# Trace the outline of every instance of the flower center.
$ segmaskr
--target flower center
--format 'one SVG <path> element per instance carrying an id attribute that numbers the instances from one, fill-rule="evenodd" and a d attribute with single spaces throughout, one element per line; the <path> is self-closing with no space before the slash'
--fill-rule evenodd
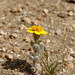
<path id="1" fill-rule="evenodd" d="M 41 26 L 35 27 L 37 26 L 32 26 L 32 30 L 35 31 L 36 31 L 40 32 L 42 29 L 42 27 Z"/>
<path id="2" fill-rule="evenodd" d="M 36 31 L 40 32 L 42 29 L 41 25 L 40 27 L 39 25 L 36 29 Z"/>

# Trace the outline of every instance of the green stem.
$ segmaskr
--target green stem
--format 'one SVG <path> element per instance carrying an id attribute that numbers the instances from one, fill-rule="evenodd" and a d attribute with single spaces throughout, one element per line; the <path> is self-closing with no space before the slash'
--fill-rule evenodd
<path id="1" fill-rule="evenodd" d="M 37 43 L 37 42 L 40 37 L 40 35 L 36 35 L 34 32 L 33 35 L 35 43 Z"/>

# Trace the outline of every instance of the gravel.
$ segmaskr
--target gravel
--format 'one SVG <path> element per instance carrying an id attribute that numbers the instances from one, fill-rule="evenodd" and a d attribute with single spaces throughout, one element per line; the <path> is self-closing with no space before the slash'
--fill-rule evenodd
<path id="1" fill-rule="evenodd" d="M 32 34 L 28 33 L 26 29 L 24 28 L 30 27 L 35 24 L 35 25 L 40 26 L 40 25 L 42 26 L 44 30 L 48 32 L 48 35 L 41 35 L 39 40 L 41 40 L 43 41 L 49 55 L 49 59 L 52 58 L 54 58 L 56 61 L 58 58 L 59 62 L 63 61 L 67 61 L 68 62 L 63 64 L 63 68 L 59 69 L 59 67 L 56 69 L 55 74 L 56 75 L 74 75 L 75 73 L 75 37 L 75 3 L 74 5 L 75 0 L 66 0 L 68 1 L 62 0 L 31 0 L 19 0 L 21 1 L 15 0 L 0 0 L 0 75 L 30 75 L 30 74 L 34 75 L 34 73 L 32 69 L 34 51 L 31 46 L 30 44 L 31 40 L 34 42 Z M 41 60 L 42 59 L 38 58 L 39 59 L 37 63 L 36 64 L 39 69 L 37 69 L 37 75 L 46 75 L 44 71 L 42 70 L 40 66 Z"/>

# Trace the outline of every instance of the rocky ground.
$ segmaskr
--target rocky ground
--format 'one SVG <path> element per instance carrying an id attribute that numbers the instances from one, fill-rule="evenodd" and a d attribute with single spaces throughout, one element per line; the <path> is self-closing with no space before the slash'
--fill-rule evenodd
<path id="1" fill-rule="evenodd" d="M 32 54 L 31 53 L 29 50 L 29 48 L 32 50 L 30 46 L 30 41 L 33 39 L 32 34 L 28 33 L 25 28 L 30 27 L 35 24 L 36 25 L 40 25 L 42 26 L 44 30 L 48 32 L 48 35 L 43 35 L 39 38 L 44 42 L 45 46 L 50 54 L 50 58 L 51 57 L 55 59 L 57 59 L 60 61 L 67 61 L 67 63 L 65 63 L 61 69 L 56 70 L 55 74 L 58 75 L 75 75 L 75 4 L 75 0 L 39 0 L 0 0 L 0 75 L 30 75 L 30 74 L 34 75 L 33 71 L 30 69 L 32 64 L 32 60 L 28 57 Z M 42 73 L 38 75 L 47 75 Z"/>

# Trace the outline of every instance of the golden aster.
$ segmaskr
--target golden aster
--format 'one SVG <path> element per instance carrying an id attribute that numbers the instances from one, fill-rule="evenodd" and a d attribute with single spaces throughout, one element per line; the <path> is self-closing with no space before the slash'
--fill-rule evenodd
<path id="1" fill-rule="evenodd" d="M 36 26 L 34 25 L 30 28 L 26 28 L 27 30 L 27 32 L 31 33 L 35 33 L 37 35 L 41 35 L 42 34 L 47 35 L 46 31 L 43 30 L 41 26 Z"/>

